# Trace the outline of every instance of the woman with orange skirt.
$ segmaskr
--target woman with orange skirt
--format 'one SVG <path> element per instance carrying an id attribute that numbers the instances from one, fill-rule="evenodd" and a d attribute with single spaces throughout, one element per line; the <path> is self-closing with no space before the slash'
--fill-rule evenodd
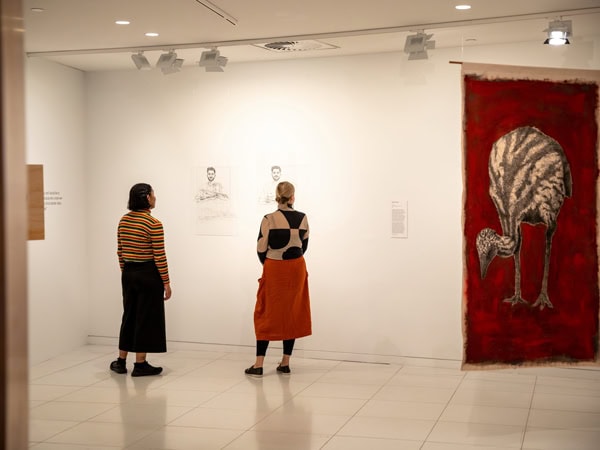
<path id="1" fill-rule="evenodd" d="M 261 222 L 257 245 L 258 256 L 263 266 L 262 276 L 259 280 L 259 285 L 254 313 L 254 323 L 257 342 L 255 363 L 244 372 L 248 375 L 262 376 L 264 359 L 270 341 L 283 341 L 283 357 L 277 369 L 277 373 L 290 374 L 289 362 L 296 339 L 311 335 L 312 331 L 307 269 L 303 255 L 307 251 L 309 232 L 307 215 L 294 209 L 295 187 L 290 182 L 282 182 L 277 185 L 276 192 L 277 210 L 264 216 Z"/>

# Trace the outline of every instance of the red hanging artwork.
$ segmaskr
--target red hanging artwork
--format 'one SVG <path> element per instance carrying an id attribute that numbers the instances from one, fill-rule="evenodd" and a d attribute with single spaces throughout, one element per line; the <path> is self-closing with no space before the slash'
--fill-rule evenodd
<path id="1" fill-rule="evenodd" d="M 464 344 L 463 369 L 518 365 L 565 364 L 595 364 L 599 362 L 598 164 L 600 71 L 570 70 L 470 64 L 463 64 L 463 209 L 464 255 L 463 330 Z"/>

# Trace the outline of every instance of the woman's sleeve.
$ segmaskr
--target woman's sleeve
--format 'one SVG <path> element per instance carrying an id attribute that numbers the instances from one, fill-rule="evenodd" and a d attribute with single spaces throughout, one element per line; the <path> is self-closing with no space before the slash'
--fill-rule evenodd
<path id="1" fill-rule="evenodd" d="M 257 255 L 262 265 L 265 262 L 268 248 L 269 228 L 268 220 L 265 215 L 261 222 L 257 243 Z"/>
<path id="2" fill-rule="evenodd" d="M 123 252 L 120 229 L 120 222 L 119 225 L 117 229 L 117 255 L 119 264 L 121 271 L 122 271 L 124 267 Z"/>
<path id="3" fill-rule="evenodd" d="M 164 285 L 170 282 L 166 255 L 164 243 L 164 230 L 161 222 L 157 221 L 152 227 L 151 231 L 152 245 L 154 261 Z"/>
<path id="4" fill-rule="evenodd" d="M 302 245 L 303 254 L 306 253 L 308 247 L 309 235 L 309 228 L 307 216 L 305 215 L 301 225 L 300 232 L 301 233 Z"/>

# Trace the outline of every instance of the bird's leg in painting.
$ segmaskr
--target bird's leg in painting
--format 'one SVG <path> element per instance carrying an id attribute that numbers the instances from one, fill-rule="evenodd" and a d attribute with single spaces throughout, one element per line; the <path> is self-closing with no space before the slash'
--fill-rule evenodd
<path id="1" fill-rule="evenodd" d="M 551 248 L 552 237 L 555 230 L 555 227 L 548 227 L 546 234 L 546 246 L 545 251 L 544 270 L 541 291 L 538 298 L 532 306 L 540 306 L 540 310 L 543 310 L 546 306 L 553 309 L 553 305 L 548 298 L 547 289 L 549 271 L 549 267 Z"/>
<path id="2" fill-rule="evenodd" d="M 517 241 L 513 257 L 514 258 L 515 272 L 515 294 L 513 297 L 504 299 L 504 302 L 511 303 L 513 306 L 519 303 L 528 304 L 521 296 L 521 286 L 520 288 L 521 280 L 520 253 L 521 241 L 520 236 Z"/>

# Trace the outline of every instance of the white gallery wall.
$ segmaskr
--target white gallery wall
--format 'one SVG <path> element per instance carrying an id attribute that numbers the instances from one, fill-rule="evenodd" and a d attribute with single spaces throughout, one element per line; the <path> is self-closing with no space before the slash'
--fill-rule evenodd
<path id="1" fill-rule="evenodd" d="M 599 37 L 558 49 L 536 43 L 434 50 L 427 61 L 409 61 L 400 53 L 248 63 L 230 63 L 224 73 L 208 73 L 193 67 L 165 77 L 158 70 L 81 73 L 51 63 L 28 61 L 28 79 L 37 81 L 28 94 L 28 138 L 28 162 L 44 163 L 49 190 L 52 184 L 65 195 L 63 208 L 47 209 L 47 241 L 30 243 L 30 292 L 32 360 L 58 354 L 48 338 L 54 334 L 77 347 L 88 338 L 117 337 L 121 312 L 120 276 L 116 255 L 116 226 L 126 207 L 128 189 L 136 182 L 149 182 L 159 198 L 153 214 L 163 222 L 174 296 L 167 302 L 167 334 L 170 341 L 254 346 L 252 315 L 260 266 L 255 250 L 259 221 L 267 209 L 256 201 L 274 163 L 297 185 L 296 208 L 308 214 L 311 231 L 307 260 L 313 315 L 313 336 L 297 341 L 298 350 L 355 353 L 357 358 L 376 355 L 461 359 L 462 244 L 461 87 L 460 66 L 450 60 L 508 64 L 600 69 Z M 212 226 L 194 198 L 206 166 L 215 166 L 225 183 L 231 217 Z M 408 202 L 408 238 L 391 237 L 392 201 Z M 47 98 L 58 89 L 63 90 L 65 98 Z M 57 107 L 62 116 L 40 113 Z M 66 209 L 66 198 L 78 206 Z"/>
<path id="2" fill-rule="evenodd" d="M 85 140 L 86 127 L 85 82 L 83 73 L 40 59 L 28 59 L 26 67 L 26 163 L 31 164 L 42 164 L 44 169 L 45 213 L 45 240 L 28 241 L 29 353 L 30 361 L 38 362 L 57 355 L 85 343 L 88 332 L 89 299 L 87 278 L 86 185 L 85 161 L 86 157 Z"/>

